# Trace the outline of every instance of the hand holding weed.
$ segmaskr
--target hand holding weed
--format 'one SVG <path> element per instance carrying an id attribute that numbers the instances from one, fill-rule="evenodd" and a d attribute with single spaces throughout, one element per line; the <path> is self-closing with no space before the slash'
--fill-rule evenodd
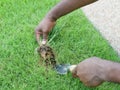
<path id="1" fill-rule="evenodd" d="M 43 44 L 46 44 L 48 36 L 48 34 L 54 26 L 55 25 L 55 21 L 61 17 L 77 9 L 81 7 L 92 3 L 98 0 L 87 0 L 83 1 L 79 0 L 70 0 L 72 1 L 67 0 L 63 0 L 59 3 L 49 11 L 47 15 L 45 16 L 48 16 L 44 18 L 37 27 L 35 31 L 36 37 L 36 39 L 39 45 L 42 43 L 38 42 L 40 41 L 39 38 L 41 34 L 43 37 L 42 45 Z"/>
<path id="2" fill-rule="evenodd" d="M 44 18 L 39 24 L 35 30 L 36 39 L 39 45 L 41 44 L 40 40 L 40 36 L 42 36 L 43 37 L 42 44 L 46 44 L 47 42 L 49 32 L 50 32 L 55 25 L 56 22 L 55 21 L 50 19 L 51 18 Z"/>

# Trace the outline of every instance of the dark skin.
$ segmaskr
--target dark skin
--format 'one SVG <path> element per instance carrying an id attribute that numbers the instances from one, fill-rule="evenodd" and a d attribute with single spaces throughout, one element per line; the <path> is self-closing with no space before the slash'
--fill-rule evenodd
<path id="1" fill-rule="evenodd" d="M 111 82 L 120 83 L 120 63 L 113 62 L 109 60 L 105 60 L 100 58 L 94 57 L 90 57 L 92 58 L 89 58 L 85 60 L 84 60 L 81 62 L 75 67 L 74 68 L 71 72 L 72 72 L 73 77 L 77 77 L 78 78 L 87 86 L 91 87 L 95 87 L 101 85 L 102 83 L 106 81 Z"/>
<path id="2" fill-rule="evenodd" d="M 50 32 L 55 25 L 57 20 L 58 19 L 63 16 L 81 7 L 85 6 L 94 2 L 98 0 L 62 0 L 54 7 L 53 7 L 43 19 L 36 28 L 35 31 L 36 39 L 39 45 L 42 43 L 42 44 L 46 44 L 47 42 L 49 32 Z M 40 42 L 40 36 L 44 37 L 43 38 L 42 42 Z"/>
<path id="3" fill-rule="evenodd" d="M 120 64 L 118 63 L 111 62 L 106 60 L 98 59 L 100 58 L 92 57 L 94 58 L 90 58 L 86 60 L 85 60 L 77 65 L 77 66 L 72 72 L 74 77 L 78 77 L 86 86 L 97 86 L 101 84 L 105 81 L 115 82 L 120 83 Z M 90 4 L 98 0 L 62 0 L 54 7 L 53 7 L 43 19 L 36 28 L 35 31 L 36 39 L 39 45 L 44 44 L 48 43 L 47 42 L 48 35 L 49 33 L 55 25 L 57 20 L 61 17 L 77 9 Z M 40 36 L 44 37 L 43 38 L 42 42 L 40 42 Z"/>

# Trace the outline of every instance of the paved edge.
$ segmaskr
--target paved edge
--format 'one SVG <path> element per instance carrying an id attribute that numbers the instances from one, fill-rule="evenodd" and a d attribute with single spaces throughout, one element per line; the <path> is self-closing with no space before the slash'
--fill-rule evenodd
<path id="1" fill-rule="evenodd" d="M 88 18 L 93 24 L 100 32 L 105 39 L 108 40 L 108 41 L 113 48 L 114 50 L 118 52 L 118 55 L 120 55 L 120 0 L 100 0 L 92 4 L 86 6 L 82 8 L 83 11 Z"/>

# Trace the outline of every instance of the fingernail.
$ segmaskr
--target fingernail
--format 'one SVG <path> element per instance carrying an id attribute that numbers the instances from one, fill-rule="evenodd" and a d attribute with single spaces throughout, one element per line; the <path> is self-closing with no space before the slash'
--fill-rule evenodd
<path id="1" fill-rule="evenodd" d="M 46 40 L 45 42 L 43 39 L 42 44 L 46 44 Z"/>

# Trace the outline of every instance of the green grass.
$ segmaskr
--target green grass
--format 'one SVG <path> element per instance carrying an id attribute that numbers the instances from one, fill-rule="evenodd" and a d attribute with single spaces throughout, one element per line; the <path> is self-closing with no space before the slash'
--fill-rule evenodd
<path id="1" fill-rule="evenodd" d="M 51 0 L 53 1 L 47 0 L 0 0 L 0 55 L 0 90 L 120 90 L 120 86 L 118 84 L 110 83 L 107 82 L 96 88 L 90 88 L 85 86 L 77 79 L 72 78 L 71 74 L 70 73 L 66 75 L 62 76 L 58 75 L 52 70 L 50 68 L 49 72 L 46 72 L 44 66 L 39 65 L 39 59 L 40 59 L 38 55 L 33 52 L 35 52 L 35 48 L 38 46 L 35 40 L 34 33 L 34 29 L 42 18 L 43 18 L 50 8 L 51 8 L 59 1 L 57 0 Z M 52 33 L 50 36 L 52 38 L 55 34 L 56 36 L 49 44 L 52 46 L 56 54 L 57 61 L 61 63 L 67 63 L 76 64 L 88 57 L 95 56 L 100 57 L 105 59 L 109 59 L 115 61 L 120 61 L 120 59 L 117 55 L 117 54 L 103 38 L 99 33 L 88 20 L 84 15 L 82 11 L 78 10 L 68 15 L 63 17 L 59 20 L 58 20 L 57 24 Z M 53 32 L 57 32 L 57 36 L 56 33 Z"/>

